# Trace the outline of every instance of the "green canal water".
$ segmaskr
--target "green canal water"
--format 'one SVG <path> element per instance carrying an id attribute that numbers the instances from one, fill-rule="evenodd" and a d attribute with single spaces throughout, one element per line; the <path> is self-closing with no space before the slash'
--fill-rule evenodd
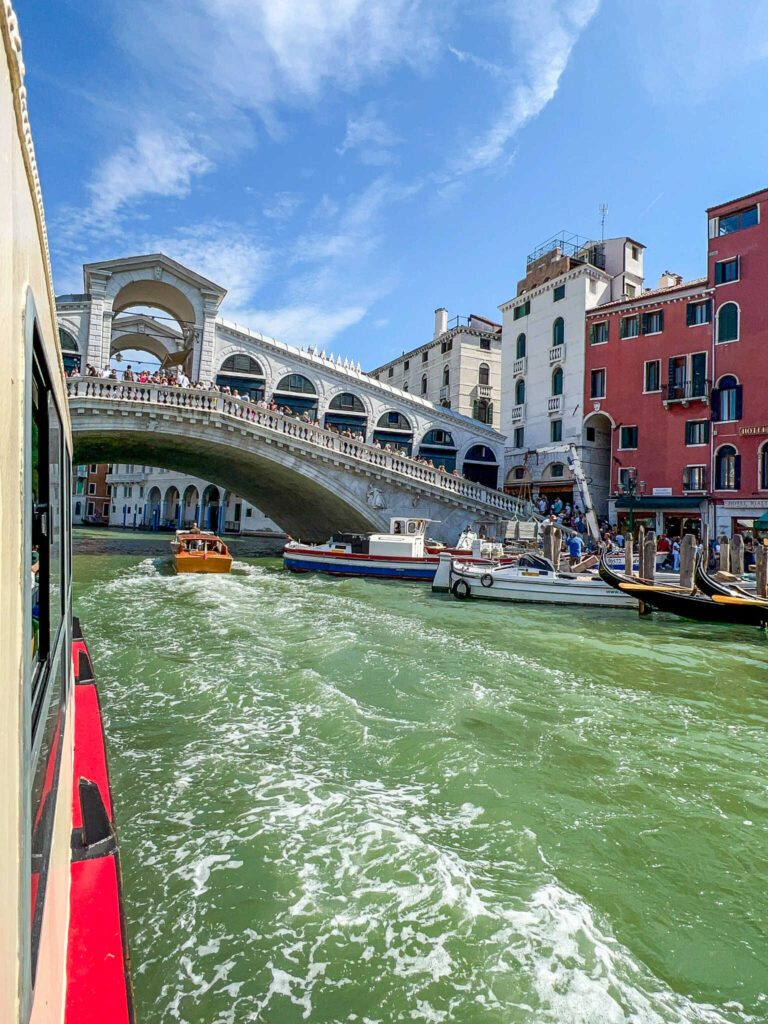
<path id="1" fill-rule="evenodd" d="M 138 1023 L 448 1022 L 462 1024 L 768 1021 L 768 642 L 756 631 L 638 618 L 631 612 L 496 606 L 437 597 L 425 585 L 291 576 L 273 559 L 237 561 L 230 577 L 177 577 L 166 559 L 110 554 L 75 558 L 76 604 L 95 663 L 105 713 L 122 856 Z"/>

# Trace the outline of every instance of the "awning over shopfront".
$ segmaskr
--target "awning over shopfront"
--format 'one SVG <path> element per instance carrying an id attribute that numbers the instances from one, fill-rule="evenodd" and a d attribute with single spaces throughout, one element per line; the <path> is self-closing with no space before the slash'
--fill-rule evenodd
<path id="1" fill-rule="evenodd" d="M 672 496 L 651 496 L 635 497 L 633 502 L 626 496 L 620 496 L 615 501 L 615 509 L 628 509 L 632 507 L 634 511 L 658 511 L 671 510 L 678 511 L 699 510 L 704 499 L 699 497 L 682 496 L 678 497 Z"/>
<path id="2" fill-rule="evenodd" d="M 754 520 L 754 528 L 760 530 L 768 530 L 768 509 L 759 518 Z"/>

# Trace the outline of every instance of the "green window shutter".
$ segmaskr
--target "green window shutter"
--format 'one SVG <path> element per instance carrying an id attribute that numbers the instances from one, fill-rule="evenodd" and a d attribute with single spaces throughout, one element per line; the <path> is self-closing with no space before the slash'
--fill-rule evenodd
<path id="1" fill-rule="evenodd" d="M 589 344 L 594 346 L 595 342 L 595 337 L 596 333 L 594 324 L 590 324 L 589 329 Z"/>
<path id="2" fill-rule="evenodd" d="M 473 404 L 473 410 L 472 414 L 473 418 L 479 418 L 479 401 L 474 399 Z"/>
<path id="3" fill-rule="evenodd" d="M 622 339 L 627 337 L 627 327 L 628 321 L 625 317 L 620 320 L 620 338 Z"/>
<path id="4" fill-rule="evenodd" d="M 660 310 L 658 313 L 659 321 L 659 330 L 662 331 L 664 330 L 664 311 Z"/>
<path id="5" fill-rule="evenodd" d="M 687 326 L 695 325 L 696 309 L 695 304 L 691 303 L 687 304 L 686 318 L 686 322 Z"/>
<path id="6" fill-rule="evenodd" d="M 705 322 L 711 322 L 712 316 L 712 300 L 708 299 L 706 302 Z"/>
<path id="7" fill-rule="evenodd" d="M 493 420 L 493 403 L 489 403 L 487 409 L 487 424 L 492 426 Z"/>
<path id="8" fill-rule="evenodd" d="M 715 263 L 715 269 L 714 282 L 716 285 L 722 283 L 723 275 L 723 267 L 722 263 Z"/>
<path id="9" fill-rule="evenodd" d="M 610 321 L 606 321 L 605 326 L 605 339 L 607 342 L 610 338 Z"/>
<path id="10" fill-rule="evenodd" d="M 641 333 L 644 334 L 648 333 L 648 329 L 649 317 L 647 313 L 642 313 L 641 329 Z"/>

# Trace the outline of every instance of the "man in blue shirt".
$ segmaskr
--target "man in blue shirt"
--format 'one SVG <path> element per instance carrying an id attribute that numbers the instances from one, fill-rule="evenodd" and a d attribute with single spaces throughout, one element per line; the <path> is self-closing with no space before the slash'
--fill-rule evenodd
<path id="1" fill-rule="evenodd" d="M 580 535 L 574 531 L 566 542 L 569 555 L 569 561 L 571 566 L 575 565 L 581 560 L 584 543 Z"/>

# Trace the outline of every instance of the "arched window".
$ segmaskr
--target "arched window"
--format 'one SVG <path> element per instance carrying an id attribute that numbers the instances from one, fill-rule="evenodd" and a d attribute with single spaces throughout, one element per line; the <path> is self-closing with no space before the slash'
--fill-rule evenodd
<path id="1" fill-rule="evenodd" d="M 404 392 L 408 392 L 409 388 L 409 384 L 406 380 L 403 385 L 402 389 Z"/>
<path id="2" fill-rule="evenodd" d="M 563 394 L 563 373 L 562 368 L 557 367 L 552 374 L 552 396 L 558 396 Z"/>
<path id="3" fill-rule="evenodd" d="M 735 447 L 731 445 L 724 445 L 717 452 L 715 458 L 715 489 L 720 490 L 738 490 L 740 486 L 740 458 Z"/>
<path id="4" fill-rule="evenodd" d="M 340 431 L 349 430 L 355 435 L 362 433 L 365 437 L 367 433 L 367 419 L 363 402 L 357 395 L 350 393 L 340 393 L 331 400 L 324 419 L 324 425 L 326 429 L 334 428 Z"/>
<path id="5" fill-rule="evenodd" d="M 443 386 L 446 387 L 450 385 L 450 371 L 449 366 L 446 365 L 443 370 Z"/>
<path id="6" fill-rule="evenodd" d="M 726 375 L 720 379 L 717 387 L 712 390 L 711 401 L 711 414 L 713 422 L 736 421 L 741 419 L 742 413 L 742 386 L 738 383 L 737 378 L 731 375 Z"/>
<path id="7" fill-rule="evenodd" d="M 223 362 L 218 373 L 229 373 L 246 374 L 263 378 L 264 374 L 262 367 L 257 361 L 248 355 L 243 353 L 239 353 L 230 356 Z"/>
<path id="8" fill-rule="evenodd" d="M 479 368 L 478 373 L 478 384 L 484 386 L 489 386 L 489 380 L 490 372 L 488 364 L 482 363 Z"/>
<path id="9" fill-rule="evenodd" d="M 380 416 L 373 433 L 373 442 L 377 442 L 383 447 L 389 444 L 392 448 L 405 450 L 408 455 L 412 453 L 413 432 L 411 425 L 407 417 L 396 411 L 388 411 Z"/>
<path id="10" fill-rule="evenodd" d="M 282 378 L 275 389 L 276 392 L 300 393 L 314 395 L 316 394 L 316 390 L 313 384 L 305 377 L 299 374 L 291 374 Z"/>
<path id="11" fill-rule="evenodd" d="M 496 488 L 498 481 L 498 466 L 496 454 L 489 446 L 479 444 L 471 447 L 464 458 L 463 473 L 468 479 L 489 487 Z"/>
<path id="12" fill-rule="evenodd" d="M 758 476 L 759 480 L 758 485 L 760 490 L 768 490 L 768 442 L 765 442 L 759 450 L 759 457 Z"/>
<path id="13" fill-rule="evenodd" d="M 526 353 L 526 336 L 524 332 L 518 335 L 516 343 L 516 358 L 519 359 L 525 357 Z"/>
<path id="14" fill-rule="evenodd" d="M 76 340 L 71 333 L 60 327 L 59 330 L 59 335 L 62 352 L 62 359 L 65 372 L 70 373 L 73 369 L 80 373 L 81 367 L 81 358 L 78 345 Z"/>
<path id="15" fill-rule="evenodd" d="M 428 431 L 424 436 L 419 445 L 419 455 L 432 462 L 438 468 L 441 464 L 450 473 L 456 468 L 456 447 L 452 435 L 447 431 L 436 428 Z"/>
<path id="16" fill-rule="evenodd" d="M 222 364 L 214 381 L 218 387 L 229 387 L 232 391 L 237 390 L 240 395 L 247 395 L 253 400 L 261 399 L 264 395 L 264 386 L 265 376 L 261 365 L 254 359 L 244 353 L 237 353 L 228 357 Z"/>
<path id="17" fill-rule="evenodd" d="M 333 398 L 329 404 L 329 409 L 360 414 L 365 414 L 365 409 L 363 404 L 359 397 L 351 393 L 341 393 Z"/>
<path id="18" fill-rule="evenodd" d="M 524 404 L 525 398 L 525 384 L 524 379 L 520 378 L 515 385 L 515 404 L 520 405 Z"/>
<path id="19" fill-rule="evenodd" d="M 739 330 L 739 309 L 735 302 L 728 302 L 720 307 L 717 314 L 717 343 L 733 341 L 738 340 Z"/>
<path id="20" fill-rule="evenodd" d="M 317 418 L 318 402 L 315 387 L 307 378 L 300 374 L 289 374 L 281 379 L 274 391 L 273 398 L 279 408 L 289 411 L 294 414 L 301 414 L 305 413 L 313 419 Z"/>
<path id="21" fill-rule="evenodd" d="M 421 379 L 421 395 L 427 395 L 427 378 L 424 374 Z"/>
<path id="22" fill-rule="evenodd" d="M 564 342 L 564 321 L 562 317 L 558 317 L 553 323 L 552 334 L 552 347 L 562 345 Z"/>

